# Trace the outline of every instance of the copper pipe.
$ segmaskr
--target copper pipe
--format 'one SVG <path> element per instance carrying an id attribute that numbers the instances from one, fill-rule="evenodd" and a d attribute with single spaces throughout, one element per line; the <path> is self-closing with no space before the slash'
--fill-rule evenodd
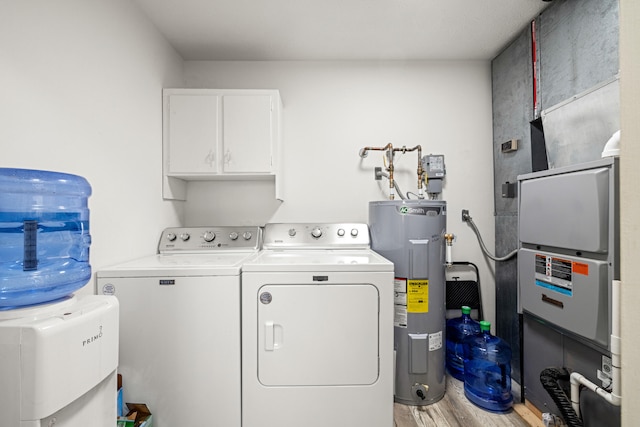
<path id="1" fill-rule="evenodd" d="M 417 150 L 418 152 L 418 166 L 417 170 L 418 182 L 418 186 L 419 194 L 422 195 L 423 181 L 423 176 L 425 172 L 422 166 L 422 152 L 421 145 L 417 145 L 411 148 L 406 148 L 406 145 L 401 148 L 392 149 L 395 151 L 402 151 L 403 154 Z"/>
<path id="2" fill-rule="evenodd" d="M 420 197 L 422 198 L 423 179 L 425 171 L 422 166 L 422 154 L 421 144 L 411 148 L 404 146 L 400 148 L 394 148 L 392 143 L 388 143 L 385 147 L 364 147 L 359 152 L 359 157 L 364 158 L 368 155 L 368 151 L 386 151 L 389 164 L 386 169 L 389 174 L 389 184 L 390 192 L 389 199 L 394 200 L 394 176 L 393 178 L 394 169 L 393 160 L 394 156 L 394 152 L 399 151 L 403 154 L 417 150 L 418 152 L 418 166 L 417 170 L 418 180 L 418 188 Z"/>
<path id="3" fill-rule="evenodd" d="M 365 147 L 360 150 L 359 154 L 362 159 L 368 155 L 368 151 L 384 151 L 393 150 L 393 146 L 390 142 L 384 147 Z"/>
<path id="4" fill-rule="evenodd" d="M 360 150 L 359 154 L 362 159 L 367 156 L 369 151 L 386 151 L 389 162 L 389 166 L 386 168 L 389 174 L 389 184 L 390 192 L 389 199 L 392 200 L 394 199 L 394 182 L 393 173 L 394 169 L 393 162 L 393 151 L 395 151 L 392 144 L 388 143 L 385 147 L 365 147 Z"/>

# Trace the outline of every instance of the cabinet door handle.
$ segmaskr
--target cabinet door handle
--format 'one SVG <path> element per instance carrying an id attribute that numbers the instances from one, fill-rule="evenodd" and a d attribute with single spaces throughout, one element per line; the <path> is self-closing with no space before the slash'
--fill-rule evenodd
<path id="1" fill-rule="evenodd" d="M 211 167 L 212 167 L 214 162 L 215 162 L 215 153 L 213 150 L 209 150 L 208 154 L 206 155 L 204 160 L 206 164 L 207 164 Z"/>

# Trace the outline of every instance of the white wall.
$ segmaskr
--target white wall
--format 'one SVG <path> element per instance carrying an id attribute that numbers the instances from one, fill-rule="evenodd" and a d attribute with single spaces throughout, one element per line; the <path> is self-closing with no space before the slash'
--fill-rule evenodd
<path id="1" fill-rule="evenodd" d="M 622 383 L 622 425 L 626 427 L 638 426 L 635 404 L 640 396 L 640 334 L 640 310 L 638 306 L 640 299 L 640 264 L 638 260 L 640 253 L 640 199 L 638 190 L 640 154 L 640 122 L 638 118 L 640 114 L 640 80 L 637 73 L 640 68 L 640 28 L 637 24 L 640 20 L 640 3 L 636 0 L 620 0 L 620 26 L 621 148 L 621 276 L 622 280 L 621 299 L 622 370 L 623 374 Z"/>
<path id="2" fill-rule="evenodd" d="M 373 152 L 364 160 L 358 156 L 359 149 L 366 146 L 382 147 L 390 142 L 396 147 L 421 145 L 424 153 L 444 154 L 447 167 L 444 195 L 449 210 L 448 231 L 457 235 L 454 253 L 457 260 L 472 261 L 481 268 L 486 317 L 493 322 L 495 310 L 493 265 L 484 261 L 473 231 L 461 221 L 461 209 L 469 209 L 488 246 L 494 248 L 491 89 L 490 64 L 486 62 L 185 62 L 185 79 L 188 87 L 279 89 L 283 101 L 284 203 L 275 202 L 273 184 L 268 182 L 193 182 L 189 184 L 188 199 L 185 203 L 185 221 L 187 225 L 210 224 L 245 224 L 262 225 L 268 222 L 368 222 L 368 202 L 386 199 L 388 182 L 374 180 L 374 167 L 382 165 L 382 152 Z M 417 191 L 417 156 L 415 152 L 396 157 L 396 176 L 403 191 Z"/>
<path id="3" fill-rule="evenodd" d="M 2 166 L 62 171 L 82 175 L 92 184 L 94 193 L 90 199 L 93 269 L 153 252 L 161 229 L 167 226 L 183 224 L 260 224 L 282 221 L 368 221 L 368 201 L 385 199 L 386 187 L 373 180 L 373 167 L 383 165 L 380 152 L 361 160 L 357 153 L 363 146 L 422 145 L 424 153 L 445 153 L 448 173 L 443 194 L 449 205 L 449 231 L 457 235 L 455 259 L 472 261 L 481 267 L 487 319 L 494 320 L 494 283 L 491 264 L 484 261 L 472 231 L 460 219 L 461 208 L 469 208 L 489 247 L 493 247 L 494 233 L 492 176 L 490 63 L 484 62 L 189 62 L 183 65 L 187 87 L 238 88 L 278 88 L 284 103 L 284 161 L 285 203 L 275 202 L 273 185 L 267 182 L 191 183 L 187 203 L 161 200 L 161 88 L 182 86 L 182 61 L 127 0 L 34 0 L 27 2 L 3 2 L 0 6 L 0 84 L 2 88 L 0 140 Z M 403 191 L 415 191 L 416 153 L 397 157 L 396 176 Z"/>
<path id="4" fill-rule="evenodd" d="M 182 208 L 181 204 L 161 201 L 161 148 L 162 140 L 161 88 L 181 83 L 182 61 L 127 0 L 27 0 L 0 2 L 0 167 L 9 167 L 51 170 L 81 175 L 89 181 L 94 191 L 89 201 L 91 213 L 90 225 L 92 237 L 91 262 L 94 271 L 106 265 L 156 252 L 157 238 L 164 227 L 179 224 Z M 84 294 L 92 291 L 92 284 L 82 289 Z"/>

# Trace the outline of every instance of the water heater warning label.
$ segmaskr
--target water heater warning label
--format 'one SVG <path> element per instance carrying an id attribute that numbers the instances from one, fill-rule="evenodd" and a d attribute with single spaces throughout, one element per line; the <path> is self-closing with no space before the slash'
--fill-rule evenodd
<path id="1" fill-rule="evenodd" d="M 394 278 L 394 289 L 395 293 L 394 300 L 395 307 L 394 326 L 405 328 L 407 327 L 407 313 L 428 313 L 428 279 L 416 280 L 408 280 L 405 278 Z"/>
<path id="2" fill-rule="evenodd" d="M 394 326 L 397 327 L 403 328 L 407 328 L 407 309 L 406 305 L 395 305 L 394 308 Z"/>
<path id="3" fill-rule="evenodd" d="M 407 278 L 394 278 L 394 327 L 407 328 Z"/>
<path id="4" fill-rule="evenodd" d="M 541 254 L 536 254 L 535 263 L 535 281 L 536 285 L 558 292 L 565 295 L 572 296 L 573 290 L 573 262 L 565 259 Z"/>
<path id="5" fill-rule="evenodd" d="M 407 311 L 410 313 L 428 313 L 428 280 L 407 280 Z"/>
<path id="6" fill-rule="evenodd" d="M 434 351 L 439 349 L 442 348 L 443 342 L 442 335 L 442 331 L 438 331 L 440 332 L 429 334 L 429 351 Z"/>

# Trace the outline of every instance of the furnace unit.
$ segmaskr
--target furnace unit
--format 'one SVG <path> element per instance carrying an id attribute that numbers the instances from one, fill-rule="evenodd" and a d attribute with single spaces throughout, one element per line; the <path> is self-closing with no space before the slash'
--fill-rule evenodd
<path id="1" fill-rule="evenodd" d="M 544 412 L 560 413 L 539 380 L 541 371 L 550 366 L 567 368 L 569 372 L 579 372 L 591 381 L 604 389 L 610 388 L 613 382 L 611 358 L 612 344 L 612 312 L 612 282 L 619 279 L 618 159 L 608 158 L 593 162 L 519 176 L 519 236 L 518 275 L 519 309 L 523 316 L 523 381 L 525 398 Z M 594 396 L 593 404 L 582 405 L 585 425 L 592 419 L 610 420 L 619 414 L 619 409 L 590 393 L 582 393 L 582 400 Z"/>

